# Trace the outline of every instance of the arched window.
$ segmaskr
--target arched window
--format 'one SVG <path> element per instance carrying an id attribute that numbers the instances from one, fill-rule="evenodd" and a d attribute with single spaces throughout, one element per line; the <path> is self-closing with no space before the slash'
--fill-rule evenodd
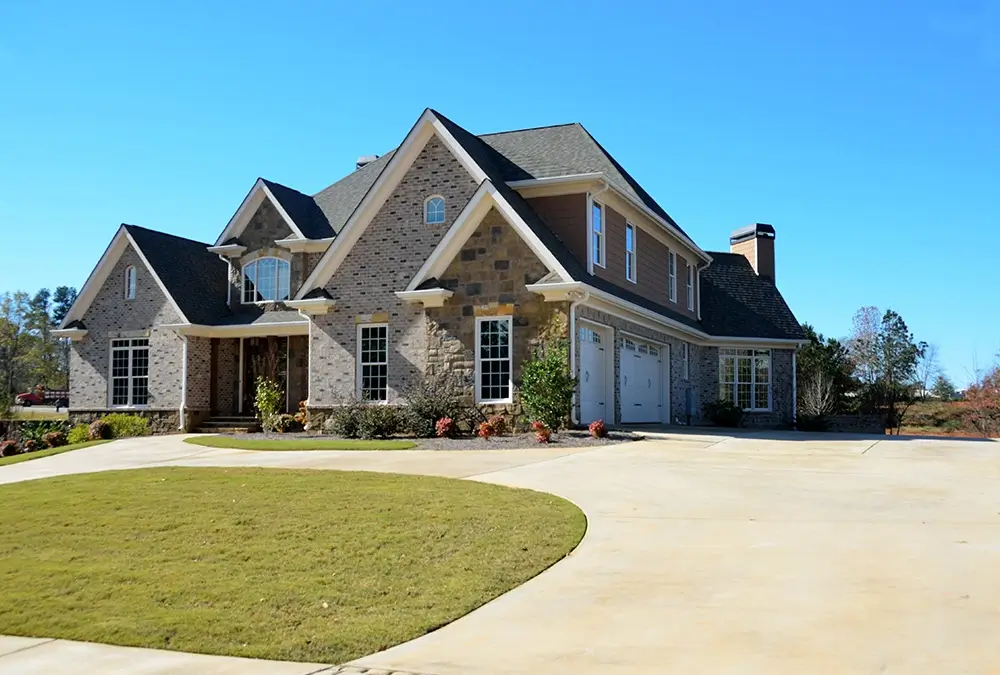
<path id="1" fill-rule="evenodd" d="M 426 199 L 424 208 L 426 224 L 439 224 L 445 222 L 445 202 L 443 197 L 439 196 L 433 196 Z"/>
<path id="2" fill-rule="evenodd" d="M 136 271 L 135 267 L 130 265 L 131 266 L 126 267 L 124 275 L 124 299 L 131 300 L 135 299 L 136 293 Z"/>
<path id="3" fill-rule="evenodd" d="M 268 257 L 262 257 L 243 265 L 243 303 L 283 301 L 289 299 L 290 267 L 287 261 L 278 258 Z"/>

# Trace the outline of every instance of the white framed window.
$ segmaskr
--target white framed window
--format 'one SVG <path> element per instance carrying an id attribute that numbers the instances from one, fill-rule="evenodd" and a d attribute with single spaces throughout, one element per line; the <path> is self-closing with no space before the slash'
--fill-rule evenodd
<path id="1" fill-rule="evenodd" d="M 771 351 L 766 349 L 732 349 L 722 348 L 720 352 L 720 398 L 734 403 L 744 410 L 751 411 L 770 411 L 772 402 L 771 377 Z"/>
<path id="2" fill-rule="evenodd" d="M 689 344 L 685 342 L 682 345 L 682 380 L 689 380 L 690 378 Z"/>
<path id="3" fill-rule="evenodd" d="M 687 308 L 690 312 L 694 310 L 694 289 L 695 267 L 689 264 L 686 266 L 687 272 L 686 290 Z"/>
<path id="4" fill-rule="evenodd" d="M 506 403 L 512 401 L 511 367 L 512 363 L 512 320 L 510 316 L 504 317 L 476 317 L 476 403 Z"/>
<path id="5" fill-rule="evenodd" d="M 109 407 L 143 407 L 148 405 L 149 353 L 149 338 L 111 339 L 111 353 L 109 387 Z"/>
<path id="6" fill-rule="evenodd" d="M 591 260 L 593 265 L 605 267 L 606 263 L 604 216 L 604 208 L 601 203 L 594 201 L 591 208 Z"/>
<path id="7" fill-rule="evenodd" d="M 359 324 L 357 330 L 357 379 L 358 397 L 363 400 L 370 401 L 387 401 L 388 397 L 387 377 L 388 373 L 388 324 Z"/>
<path id="8" fill-rule="evenodd" d="M 130 265 L 126 267 L 124 274 L 124 298 L 127 300 L 133 300 L 136 296 L 136 285 L 137 275 L 136 268 Z"/>
<path id="9" fill-rule="evenodd" d="M 424 218 L 425 224 L 440 224 L 445 222 L 445 199 L 437 194 L 426 199 L 424 205 Z"/>
<path id="10" fill-rule="evenodd" d="M 637 264 L 636 255 L 636 241 L 637 237 L 635 227 L 630 223 L 626 223 L 625 236 L 625 251 L 626 279 L 636 284 L 636 268 Z"/>
<path id="11" fill-rule="evenodd" d="M 277 302 L 287 300 L 290 295 L 290 266 L 288 262 L 280 258 L 268 257 L 262 257 L 245 264 L 242 269 L 243 279 L 242 303 L 269 302 Z"/>
<path id="12" fill-rule="evenodd" d="M 672 251 L 668 251 L 668 290 L 669 300 L 676 303 L 677 299 L 677 266 L 676 253 Z"/>

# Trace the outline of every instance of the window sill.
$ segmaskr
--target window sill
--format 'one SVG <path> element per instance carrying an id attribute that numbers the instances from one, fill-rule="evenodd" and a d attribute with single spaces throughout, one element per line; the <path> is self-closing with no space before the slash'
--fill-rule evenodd
<path id="1" fill-rule="evenodd" d="M 108 408 L 110 410 L 144 410 L 149 408 L 148 404 L 144 405 L 109 405 Z"/>
<path id="2" fill-rule="evenodd" d="M 493 405 L 512 404 L 514 399 L 509 398 L 508 399 L 486 400 L 476 399 L 477 404 L 488 405 Z"/>

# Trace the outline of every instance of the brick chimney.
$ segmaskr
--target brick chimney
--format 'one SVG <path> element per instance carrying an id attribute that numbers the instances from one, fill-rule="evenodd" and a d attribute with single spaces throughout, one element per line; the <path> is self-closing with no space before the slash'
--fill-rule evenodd
<path id="1" fill-rule="evenodd" d="M 745 256 L 759 276 L 768 279 L 773 283 L 775 279 L 775 229 L 769 224 L 755 223 L 733 231 L 730 236 L 730 248 L 732 253 Z"/>

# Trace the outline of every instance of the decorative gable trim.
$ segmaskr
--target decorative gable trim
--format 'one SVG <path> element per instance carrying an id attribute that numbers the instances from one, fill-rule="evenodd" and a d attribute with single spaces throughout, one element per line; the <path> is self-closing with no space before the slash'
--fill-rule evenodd
<path id="1" fill-rule="evenodd" d="M 288 250 L 294 253 L 302 252 L 311 253 L 324 252 L 334 240 L 334 236 L 329 238 L 315 239 L 288 238 L 275 241 L 275 244 Z"/>
<path id="2" fill-rule="evenodd" d="M 220 246 L 229 239 L 240 236 L 265 198 L 269 199 L 278 213 L 295 235 L 302 239 L 306 238 L 261 178 L 259 177 L 244 199 L 240 206 L 216 241 L 215 247 Z"/>
<path id="3" fill-rule="evenodd" d="M 437 246 L 408 284 L 406 291 L 413 292 L 428 279 L 439 277 L 443 274 L 492 207 L 496 208 L 544 265 L 562 280 L 571 282 L 572 278 L 557 259 L 520 217 L 489 179 L 484 180 Z"/>
<path id="4" fill-rule="evenodd" d="M 331 278 L 405 175 L 429 140 L 436 135 L 441 141 L 470 174 L 476 183 L 482 183 L 486 178 L 486 174 L 449 132 L 429 108 L 423 113 L 354 211 L 340 232 L 297 293 L 295 299 L 300 299 L 312 289 L 323 287 Z"/>
<path id="5" fill-rule="evenodd" d="M 170 304 L 185 324 L 188 320 L 162 281 L 148 261 L 141 249 L 129 233 L 125 225 L 121 225 L 111 242 L 85 283 L 76 300 L 63 320 L 61 328 L 65 328 L 74 321 L 81 320 L 108 278 L 115 265 L 130 244 L 146 269 Z"/>

